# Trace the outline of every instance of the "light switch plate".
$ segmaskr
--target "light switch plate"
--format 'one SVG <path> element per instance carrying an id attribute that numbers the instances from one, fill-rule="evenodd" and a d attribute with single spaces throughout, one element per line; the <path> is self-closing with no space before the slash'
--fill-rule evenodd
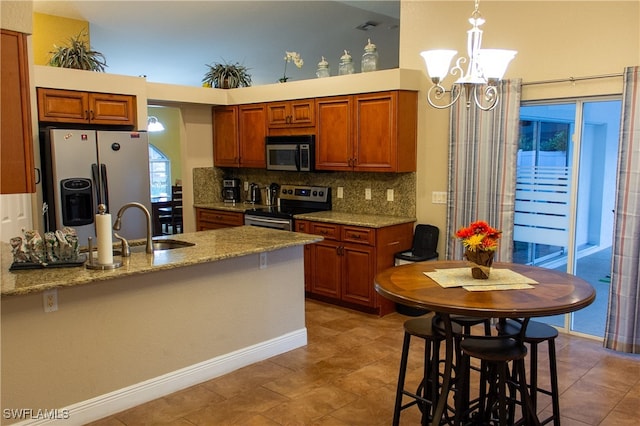
<path id="1" fill-rule="evenodd" d="M 366 188 L 365 191 L 365 200 L 371 200 L 372 196 L 371 192 L 371 188 Z"/>
<path id="2" fill-rule="evenodd" d="M 338 199 L 342 199 L 344 196 L 344 188 L 342 187 L 337 187 L 337 197 Z"/>
<path id="3" fill-rule="evenodd" d="M 389 202 L 393 202 L 394 200 L 394 190 L 392 189 L 387 189 L 387 201 Z"/>
<path id="4" fill-rule="evenodd" d="M 445 192 L 438 192 L 434 191 L 433 193 L 432 191 L 432 203 L 435 204 L 446 204 L 447 202 L 447 193 Z"/>

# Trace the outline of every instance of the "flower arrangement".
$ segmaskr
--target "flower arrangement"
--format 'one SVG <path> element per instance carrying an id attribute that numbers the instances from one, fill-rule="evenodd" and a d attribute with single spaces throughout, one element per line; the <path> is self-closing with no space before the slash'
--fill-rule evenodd
<path id="1" fill-rule="evenodd" d="M 283 77 L 279 79 L 279 82 L 284 83 L 290 78 L 286 76 L 287 65 L 289 62 L 293 62 L 297 68 L 302 68 L 304 62 L 299 53 L 286 51 L 286 54 L 284 58 L 285 63 Z"/>
<path id="2" fill-rule="evenodd" d="M 472 223 L 467 227 L 460 228 L 454 235 L 461 240 L 466 250 L 464 255 L 471 265 L 471 272 L 474 279 L 488 279 L 493 260 L 498 243 L 498 240 L 501 236 L 501 231 L 491 227 L 484 221 L 477 221 Z"/>
<path id="3" fill-rule="evenodd" d="M 460 239 L 465 248 L 470 251 L 494 251 L 497 249 L 498 241 L 501 236 L 502 231 L 496 229 L 489 226 L 487 222 L 483 221 L 477 221 L 472 223 L 467 227 L 460 228 L 456 233 L 455 236 Z"/>

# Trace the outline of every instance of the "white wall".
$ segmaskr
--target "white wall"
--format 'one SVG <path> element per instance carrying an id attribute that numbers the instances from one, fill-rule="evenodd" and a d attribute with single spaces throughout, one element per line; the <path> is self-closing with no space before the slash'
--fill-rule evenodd
<path id="1" fill-rule="evenodd" d="M 640 64 L 640 1 L 529 1 L 521 0 L 499 1 L 482 0 L 479 8 L 486 22 L 483 26 L 483 46 L 518 50 L 518 54 L 507 71 L 506 78 L 521 78 L 526 82 L 573 77 L 620 73 L 628 66 Z M 400 68 L 421 70 L 426 77 L 424 62 L 420 55 L 420 51 L 438 48 L 451 48 L 466 56 L 466 31 L 471 27 L 467 20 L 473 10 L 473 1 L 433 1 L 401 0 Z M 418 222 L 433 224 L 446 231 L 446 205 L 430 203 L 432 191 L 447 191 L 449 110 L 437 110 L 428 106 L 422 92 L 419 107 L 418 136 L 417 207 Z M 583 81 L 582 82 L 523 86 L 523 100 L 544 99 L 622 93 L 622 78 Z M 438 251 L 443 252 L 446 236 L 442 235 Z M 445 80 L 448 86 L 453 81 L 451 77 Z"/>

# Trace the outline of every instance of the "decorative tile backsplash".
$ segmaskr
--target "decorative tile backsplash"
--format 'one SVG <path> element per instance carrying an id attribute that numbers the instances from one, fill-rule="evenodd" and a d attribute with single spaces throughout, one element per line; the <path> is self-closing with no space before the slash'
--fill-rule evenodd
<path id="1" fill-rule="evenodd" d="M 376 214 L 409 217 L 416 217 L 416 182 L 415 173 L 370 173 L 348 172 L 326 172 L 306 173 L 269 171 L 258 169 L 226 169 L 214 167 L 198 168 L 193 169 L 194 193 L 194 203 L 199 204 L 205 204 L 221 202 L 222 178 L 227 177 L 239 178 L 242 182 L 257 183 L 262 187 L 272 183 L 327 186 L 332 188 L 332 209 L 337 212 L 371 214 Z M 394 201 L 387 201 L 387 189 L 393 189 L 393 195 Z M 371 189 L 371 200 L 365 200 L 365 191 L 367 187 Z M 338 198 L 338 187 L 343 187 L 343 199 Z M 245 190 L 241 191 L 244 200 L 246 196 Z"/>

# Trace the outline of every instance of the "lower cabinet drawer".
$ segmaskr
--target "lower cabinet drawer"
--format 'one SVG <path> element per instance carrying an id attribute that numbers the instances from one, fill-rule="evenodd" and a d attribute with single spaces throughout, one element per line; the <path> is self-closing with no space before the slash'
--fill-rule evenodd
<path id="1" fill-rule="evenodd" d="M 340 240 L 340 225 L 327 223 L 311 222 L 311 228 L 310 233 L 321 236 L 328 240 Z"/>
<path id="2" fill-rule="evenodd" d="M 219 210 L 205 209 L 197 209 L 197 216 L 198 228 L 199 230 L 206 229 L 215 229 L 227 226 L 242 226 L 244 223 L 244 214 L 239 212 L 232 212 Z"/>

